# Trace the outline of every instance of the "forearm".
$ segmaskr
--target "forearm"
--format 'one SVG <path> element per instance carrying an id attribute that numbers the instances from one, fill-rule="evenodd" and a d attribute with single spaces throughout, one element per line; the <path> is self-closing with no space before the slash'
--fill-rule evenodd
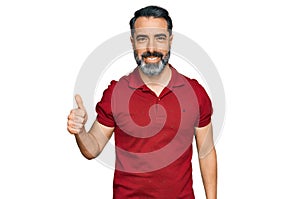
<path id="1" fill-rule="evenodd" d="M 99 155 L 113 133 L 114 127 L 108 127 L 100 124 L 96 119 L 88 133 L 87 131 L 86 133 L 85 124 L 88 118 L 87 113 L 84 107 L 83 102 L 79 94 L 74 97 L 79 108 L 72 109 L 68 117 L 67 128 L 69 132 L 75 136 L 77 144 L 80 150 L 84 157 L 88 159 L 93 159 Z"/>
<path id="2" fill-rule="evenodd" d="M 199 159 L 202 178 L 207 199 L 216 199 L 217 197 L 217 160 L 215 148 L 213 148 L 208 155 Z"/>
<path id="3" fill-rule="evenodd" d="M 85 129 L 85 127 L 82 132 L 78 134 L 75 135 L 76 141 L 79 148 L 84 157 L 85 157 L 88 159 L 92 159 L 98 156 L 100 152 L 100 148 L 95 137 L 90 133 L 87 133 Z"/>

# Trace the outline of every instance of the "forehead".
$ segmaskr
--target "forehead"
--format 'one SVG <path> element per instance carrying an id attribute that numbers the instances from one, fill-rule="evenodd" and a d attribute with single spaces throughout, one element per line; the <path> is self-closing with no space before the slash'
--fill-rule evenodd
<path id="1" fill-rule="evenodd" d="M 145 17 L 138 17 L 136 21 L 135 20 L 135 25 L 134 25 L 136 33 L 155 33 L 162 32 L 166 33 L 168 31 L 167 28 L 167 21 L 163 18 Z"/>

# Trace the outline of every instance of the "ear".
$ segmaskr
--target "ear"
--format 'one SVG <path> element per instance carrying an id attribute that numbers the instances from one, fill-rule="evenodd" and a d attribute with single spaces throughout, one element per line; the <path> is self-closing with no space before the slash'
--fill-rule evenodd
<path id="1" fill-rule="evenodd" d="M 173 34 L 169 37 L 170 47 L 172 44 L 173 38 Z"/>
<path id="2" fill-rule="evenodd" d="M 132 36 L 130 36 L 130 40 L 132 45 L 132 48 L 135 49 L 135 47 L 134 40 Z"/>

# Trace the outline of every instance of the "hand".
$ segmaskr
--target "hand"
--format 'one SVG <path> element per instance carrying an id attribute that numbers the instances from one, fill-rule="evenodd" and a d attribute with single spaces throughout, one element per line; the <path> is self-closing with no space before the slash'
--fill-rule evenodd
<path id="1" fill-rule="evenodd" d="M 68 117 L 67 127 L 68 131 L 72 134 L 78 134 L 84 131 L 84 126 L 86 122 L 88 117 L 87 114 L 85 107 L 84 107 L 82 99 L 80 95 L 75 95 L 75 98 L 78 108 L 72 109 Z"/>

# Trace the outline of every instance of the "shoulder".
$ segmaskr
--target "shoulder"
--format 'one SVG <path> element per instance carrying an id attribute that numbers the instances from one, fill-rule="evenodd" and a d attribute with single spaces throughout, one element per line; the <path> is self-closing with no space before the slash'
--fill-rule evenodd
<path id="1" fill-rule="evenodd" d="M 108 85 L 104 92 L 104 94 L 110 94 L 122 91 L 127 90 L 126 88 L 128 88 L 133 81 L 135 77 L 133 73 L 134 73 L 134 71 L 130 73 L 123 76 L 118 80 L 112 80 Z"/>
<path id="2" fill-rule="evenodd" d="M 107 88 L 105 89 L 104 93 L 111 92 L 113 91 L 118 82 L 119 81 L 113 80 L 109 83 L 111 84 L 108 84 Z"/>
<path id="3" fill-rule="evenodd" d="M 192 79 L 186 76 L 182 75 L 191 86 L 196 93 L 199 94 L 204 94 L 206 95 L 207 93 L 205 89 L 196 79 Z"/>
<path id="4" fill-rule="evenodd" d="M 203 94 L 205 95 L 207 94 L 204 87 L 195 79 L 190 78 L 177 71 L 171 64 L 170 67 L 172 69 L 174 77 L 176 83 L 174 84 L 182 85 L 187 84 L 196 92 L 198 96 Z"/>
<path id="5" fill-rule="evenodd" d="M 113 90 L 117 85 L 129 83 L 130 81 L 131 78 L 132 80 L 133 73 L 132 75 L 133 72 L 130 73 L 125 75 L 120 78 L 120 79 L 116 80 L 112 80 L 110 83 L 111 84 L 108 84 L 107 90 Z"/>

